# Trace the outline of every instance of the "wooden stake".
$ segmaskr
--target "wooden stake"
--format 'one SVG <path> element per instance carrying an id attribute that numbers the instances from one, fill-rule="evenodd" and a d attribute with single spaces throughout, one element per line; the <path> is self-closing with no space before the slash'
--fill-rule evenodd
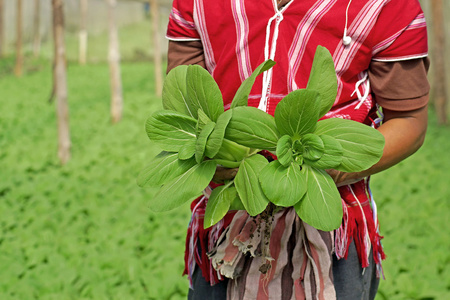
<path id="1" fill-rule="evenodd" d="M 34 9 L 34 16 L 33 20 L 34 30 L 33 51 L 33 53 L 34 57 L 38 57 L 40 52 L 41 41 L 40 28 L 40 0 L 35 0 L 34 3 L 35 4 Z"/>
<path id="2" fill-rule="evenodd" d="M 432 18 L 433 24 L 434 46 L 433 50 L 434 61 L 432 65 L 434 70 L 434 98 L 435 107 L 439 124 L 447 124 L 448 121 L 447 116 L 447 98 L 448 94 L 446 86 L 445 57 L 444 51 L 445 47 L 445 23 L 443 17 L 443 13 L 444 9 L 443 4 L 443 0 L 435 0 L 431 2 Z"/>
<path id="3" fill-rule="evenodd" d="M 4 35 L 4 1 L 2 0 L 0 0 L 0 57 L 3 57 L 4 55 L 4 44 L 5 40 Z"/>
<path id="4" fill-rule="evenodd" d="M 117 5 L 116 0 L 108 0 L 109 24 L 109 61 L 110 73 L 111 95 L 111 112 L 112 122 L 116 123 L 121 120 L 123 107 L 122 86 L 120 70 L 120 55 L 119 44 L 118 31 L 116 26 L 115 17 L 115 9 Z"/>
<path id="5" fill-rule="evenodd" d="M 160 40 L 159 27 L 159 6 L 157 0 L 149 0 L 150 5 L 152 24 L 153 46 L 154 62 L 155 72 L 154 70 L 155 78 L 155 93 L 159 98 L 162 94 L 162 80 L 163 82 L 162 73 L 162 61 L 161 57 L 162 57 Z"/>
<path id="6" fill-rule="evenodd" d="M 81 65 L 85 65 L 87 60 L 87 50 L 88 36 L 86 22 L 87 24 L 87 18 L 88 0 L 80 0 L 80 21 L 79 42 L 79 62 Z"/>
<path id="7" fill-rule="evenodd" d="M 58 132 L 58 154 L 61 164 L 67 163 L 70 158 L 70 145 L 71 147 L 69 128 L 69 113 L 67 99 L 66 59 L 64 37 L 64 23 L 63 0 L 52 0 L 53 20 L 54 49 L 55 63 L 53 77 L 54 75 L 55 91 L 57 108 Z"/>
<path id="8" fill-rule="evenodd" d="M 22 76 L 23 63 L 22 42 L 22 0 L 17 0 L 16 5 L 17 3 L 17 7 L 16 28 L 16 39 L 17 37 L 16 44 L 16 62 L 14 70 L 14 74 L 18 77 Z"/>

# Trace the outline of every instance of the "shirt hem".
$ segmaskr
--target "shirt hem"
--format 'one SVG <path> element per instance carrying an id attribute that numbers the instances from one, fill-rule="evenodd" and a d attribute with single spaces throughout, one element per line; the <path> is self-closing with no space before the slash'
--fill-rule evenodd
<path id="1" fill-rule="evenodd" d="M 418 55 L 415 55 L 402 57 L 390 58 L 372 58 L 373 61 L 386 62 L 404 61 L 409 60 L 423 58 L 428 57 L 428 53 L 424 54 Z"/>
<path id="2" fill-rule="evenodd" d="M 166 39 L 173 41 L 199 41 L 202 39 L 198 38 L 193 38 L 181 37 L 179 38 L 175 37 L 171 37 L 166 35 Z"/>

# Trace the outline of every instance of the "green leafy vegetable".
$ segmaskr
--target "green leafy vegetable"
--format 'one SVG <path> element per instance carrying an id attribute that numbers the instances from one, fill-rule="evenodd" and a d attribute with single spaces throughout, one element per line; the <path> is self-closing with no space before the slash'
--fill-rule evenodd
<path id="1" fill-rule="evenodd" d="M 235 185 L 242 203 L 250 216 L 255 216 L 264 210 L 269 202 L 263 192 L 258 181 L 258 176 L 261 171 L 268 163 L 264 156 L 258 155 L 253 155 L 243 160 L 236 175 L 234 182 Z"/>
<path id="2" fill-rule="evenodd" d="M 265 149 L 275 151 L 279 135 L 278 131 L 275 124 L 274 118 L 270 115 L 254 107 L 237 107 L 233 109 L 233 115 L 229 123 L 225 133 L 225 138 L 250 148 Z"/>
<path id="3" fill-rule="evenodd" d="M 195 158 L 197 162 L 197 163 L 201 163 L 203 161 L 206 148 L 207 140 L 214 128 L 216 124 L 213 122 L 209 122 L 211 123 L 206 124 L 200 133 L 197 139 L 195 151 Z"/>
<path id="4" fill-rule="evenodd" d="M 192 160 L 188 161 L 183 161 L 178 159 L 178 154 L 176 153 L 167 152 L 163 151 L 156 156 L 149 165 L 142 170 L 138 176 L 137 180 L 137 184 L 142 187 L 145 186 L 160 186 L 165 182 L 170 180 L 182 174 L 191 168 L 196 162 Z"/>
<path id="5" fill-rule="evenodd" d="M 232 202 L 234 201 L 237 196 L 236 188 L 232 185 L 232 181 L 226 185 L 220 186 L 214 189 L 211 194 L 208 200 L 208 204 L 205 212 L 204 221 L 204 227 L 206 228 L 211 226 L 215 224 L 221 220 L 226 214 L 229 210 Z"/>
<path id="6" fill-rule="evenodd" d="M 151 201 L 151 209 L 158 212 L 168 211 L 184 204 L 189 201 L 191 201 L 201 195 L 203 190 L 208 186 L 215 172 L 216 166 L 215 161 L 204 161 L 199 164 L 196 164 L 180 175 L 170 180 L 163 185 Z"/>
<path id="7" fill-rule="evenodd" d="M 340 195 L 332 179 L 325 170 L 334 169 L 349 172 L 356 172 L 369 168 L 380 159 L 384 146 L 384 138 L 378 131 L 366 125 L 344 119 L 329 119 L 318 121 L 331 109 L 337 94 L 337 81 L 332 57 L 328 50 L 319 46 L 316 52 L 306 89 L 299 89 L 288 94 L 278 103 L 273 116 L 254 107 L 247 107 L 249 93 L 257 76 L 274 65 L 274 61 L 267 61 L 258 66 L 250 77 L 246 79 L 236 93 L 229 110 L 224 110 L 221 92 L 209 72 L 198 66 L 182 66 L 171 71 L 167 77 L 163 92 L 163 110 L 152 115 L 147 122 L 146 127 L 149 138 L 164 150 L 153 162 L 139 174 L 138 185 L 155 185 L 161 187 L 152 201 L 152 210 L 161 211 L 173 209 L 200 195 L 213 176 L 217 165 L 239 169 L 235 178 L 213 190 L 206 207 L 205 227 L 214 225 L 231 209 L 245 209 L 252 217 L 261 214 L 262 219 L 269 220 L 278 207 L 294 207 L 300 218 L 320 230 L 332 230 L 340 227 L 342 216 L 342 207 Z M 269 163 L 265 157 L 255 153 L 266 150 L 276 154 L 279 159 Z"/>
<path id="8" fill-rule="evenodd" d="M 342 147 L 343 154 L 341 164 L 335 168 L 338 170 L 348 172 L 356 172 L 368 169 L 370 167 L 379 161 L 384 147 L 384 137 L 380 132 L 368 126 L 351 120 L 337 119 L 326 119 L 318 122 L 315 134 L 320 135 L 327 135 L 336 139 Z"/>
<path id="9" fill-rule="evenodd" d="M 278 160 L 279 163 L 286 167 L 287 166 L 293 161 L 294 154 L 293 153 L 294 149 L 293 148 L 293 143 L 292 138 L 288 135 L 283 135 L 278 141 L 277 146 L 276 153 Z"/>
<path id="10" fill-rule="evenodd" d="M 215 157 L 220 150 L 224 139 L 226 129 L 232 116 L 232 110 L 228 110 L 219 116 L 217 123 L 207 142 L 206 147 L 206 157 Z"/>
<path id="11" fill-rule="evenodd" d="M 199 136 L 201 132 L 205 125 L 213 121 L 200 109 L 198 109 L 196 129 L 196 135 Z"/>
<path id="12" fill-rule="evenodd" d="M 307 164 L 313 167 L 321 169 L 328 169 L 335 168 L 340 165 L 342 161 L 343 151 L 341 144 L 334 138 L 330 136 L 324 135 L 319 136 L 321 137 L 323 144 L 323 154 L 319 160 L 309 160 L 305 157 L 304 159 Z"/>
<path id="13" fill-rule="evenodd" d="M 262 190 L 258 180 L 258 175 L 261 171 L 269 162 L 261 155 L 253 155 L 243 160 L 238 171 L 234 182 L 240 198 L 245 208 L 250 215 L 254 216 L 262 212 L 266 207 L 269 202 Z"/>
<path id="14" fill-rule="evenodd" d="M 241 85 L 237 91 L 234 97 L 232 102 L 231 107 L 232 108 L 239 106 L 247 106 L 248 104 L 248 97 L 251 91 L 253 85 L 257 76 L 268 70 L 274 66 L 275 62 L 271 60 L 267 60 L 256 68 L 250 77 L 247 78 Z"/>
<path id="15" fill-rule="evenodd" d="M 307 89 L 317 91 L 320 95 L 320 101 L 319 118 L 323 117 L 331 108 L 336 98 L 337 94 L 337 81 L 336 72 L 334 67 L 334 63 L 332 57 L 326 48 L 318 46 L 315 54 L 309 79 L 307 86 Z"/>
<path id="16" fill-rule="evenodd" d="M 155 112 L 147 121 L 146 125 L 146 129 L 149 139 L 158 144 L 163 150 L 171 152 L 178 152 L 184 144 L 195 139 L 196 124 L 196 120 L 175 111 L 164 110 Z"/>
<path id="17" fill-rule="evenodd" d="M 236 190 L 236 196 L 231 203 L 230 206 L 229 210 L 245 210 L 245 206 L 243 204 Z"/>
<path id="18" fill-rule="evenodd" d="M 240 145 L 232 141 L 227 139 L 223 139 L 221 148 L 220 148 L 218 153 L 213 157 L 220 165 L 227 167 L 233 168 L 238 167 L 240 162 L 245 158 L 249 156 L 253 153 L 250 148 Z"/>
<path id="19" fill-rule="evenodd" d="M 191 112 L 195 112 L 194 118 L 200 109 L 213 121 L 216 121 L 220 114 L 224 112 L 222 95 L 217 84 L 209 73 L 203 68 L 197 65 L 189 65 L 187 71 L 186 78 L 187 94 L 189 100 L 187 104 Z"/>
<path id="20" fill-rule="evenodd" d="M 196 118 L 194 112 L 191 112 L 190 108 L 187 103 L 189 102 L 187 93 L 186 82 L 186 77 L 188 66 L 182 65 L 171 70 L 168 74 L 164 82 L 162 94 L 162 100 L 163 108 L 167 110 L 171 110 L 183 113 L 184 114 Z"/>
<path id="21" fill-rule="evenodd" d="M 181 160 L 186 160 L 191 158 L 195 155 L 196 149 L 197 140 L 193 139 L 185 143 L 180 149 L 178 153 L 178 158 Z"/>
<path id="22" fill-rule="evenodd" d="M 307 161 L 316 161 L 320 159 L 323 155 L 325 150 L 323 141 L 318 135 L 314 134 L 307 134 L 302 137 L 301 141 L 303 146 L 303 158 Z"/>
<path id="23" fill-rule="evenodd" d="M 306 165 L 302 170 L 306 176 L 307 191 L 302 200 L 295 205 L 295 209 L 300 218 L 310 225 L 324 231 L 330 231 L 336 229 L 341 225 L 343 212 L 340 194 L 339 193 L 334 182 L 328 174 L 324 170 L 320 170 Z"/>
<path id="24" fill-rule="evenodd" d="M 263 191 L 269 200 L 276 205 L 285 207 L 292 206 L 296 203 L 301 200 L 306 191 L 306 180 L 300 169 L 299 165 L 293 162 L 286 167 L 280 164 L 278 160 L 273 161 L 261 171 L 259 178 Z"/>
<path id="25" fill-rule="evenodd" d="M 317 122 L 319 118 L 318 114 L 318 110 L 320 106 L 318 93 L 314 91 L 304 90 L 297 90 L 287 95 L 277 106 L 275 110 L 275 123 L 281 135 L 290 135 L 293 139 L 297 139 L 303 135 L 314 131 Z"/>

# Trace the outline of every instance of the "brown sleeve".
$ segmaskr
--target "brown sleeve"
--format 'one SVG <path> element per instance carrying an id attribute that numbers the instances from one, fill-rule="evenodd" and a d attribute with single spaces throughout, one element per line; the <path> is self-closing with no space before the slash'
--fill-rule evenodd
<path id="1" fill-rule="evenodd" d="M 205 68 L 205 63 L 203 47 L 201 41 L 174 41 L 170 40 L 168 47 L 168 60 L 167 73 L 176 66 L 183 65 L 197 64 Z"/>
<path id="2" fill-rule="evenodd" d="M 427 78 L 427 73 L 429 66 L 429 62 L 428 58 L 422 58 L 409 60 L 393 62 L 388 62 L 372 61 L 369 70 L 369 76 L 372 90 L 374 94 L 376 102 L 384 108 L 395 111 L 409 111 L 418 109 L 427 105 L 428 101 L 428 96 L 430 87 Z"/>

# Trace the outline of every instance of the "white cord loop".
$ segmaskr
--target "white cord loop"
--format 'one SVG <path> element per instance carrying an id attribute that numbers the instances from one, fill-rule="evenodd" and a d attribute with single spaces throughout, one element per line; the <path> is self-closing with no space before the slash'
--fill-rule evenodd
<path id="1" fill-rule="evenodd" d="M 288 8 L 292 1 L 291 1 L 283 7 L 281 11 L 278 8 L 276 2 L 274 5 L 276 12 L 274 16 L 269 19 L 266 29 L 266 35 L 265 46 L 264 50 L 265 60 L 269 59 L 274 60 L 276 51 L 277 41 L 279 33 L 279 26 L 284 18 L 282 13 Z M 273 74 L 272 68 L 263 73 L 263 83 L 261 99 L 258 108 L 263 111 L 267 111 L 267 101 L 268 95 L 270 91 Z M 269 48 L 269 43 L 271 32 L 271 25 L 274 20 L 276 20 L 271 46 Z"/>
<path id="2" fill-rule="evenodd" d="M 355 108 L 355 109 L 359 109 L 368 97 L 369 96 L 370 88 L 370 82 L 368 79 L 368 72 L 365 72 L 364 77 L 355 84 L 355 89 L 353 93 L 350 95 L 352 96 L 356 93 L 358 98 L 360 102 L 359 103 Z M 364 94 L 362 95 L 359 89 L 359 88 L 361 84 L 364 84 Z"/>

